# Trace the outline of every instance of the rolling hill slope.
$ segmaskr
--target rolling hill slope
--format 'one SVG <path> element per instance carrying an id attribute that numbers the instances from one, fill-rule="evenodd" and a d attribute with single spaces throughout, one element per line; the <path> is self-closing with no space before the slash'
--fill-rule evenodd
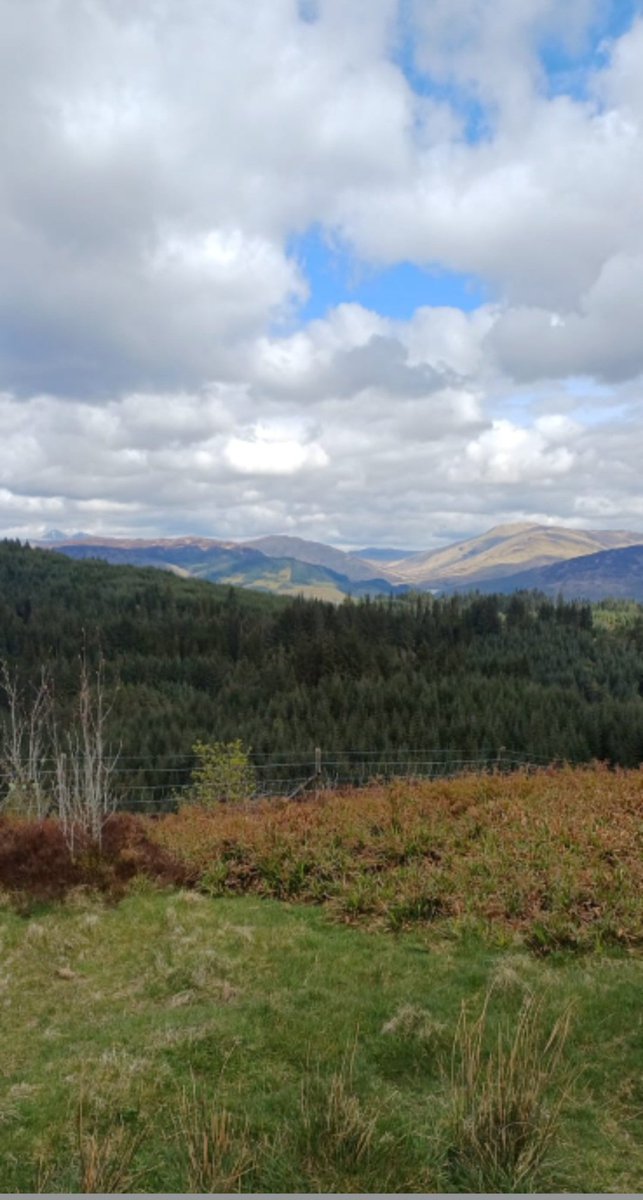
<path id="1" fill-rule="evenodd" d="M 421 587 L 444 587 L 489 580 L 501 581 L 503 577 L 565 561 L 611 548 L 623 547 L 642 543 L 643 535 L 624 531 L 583 531 L 560 527 L 529 524 L 496 526 L 485 534 L 437 551 L 416 555 L 392 564 L 391 568 L 413 585 Z"/>
<path id="2" fill-rule="evenodd" d="M 567 599 L 583 599 L 594 601 L 610 598 L 631 599 L 643 602 L 643 544 L 601 551 L 593 554 L 469 586 L 488 593 L 506 593 L 515 591 L 536 589 L 550 596 L 562 596 Z"/>
<path id="3" fill-rule="evenodd" d="M 356 555 L 347 553 L 326 544 L 286 535 L 261 537 L 241 544 L 258 551 L 269 557 L 293 559 L 306 563 L 327 568 L 344 576 L 354 582 L 370 580 L 374 577 L 373 564 Z M 379 564 L 376 574 L 400 583 L 399 578 L 393 576 L 387 568 Z"/>

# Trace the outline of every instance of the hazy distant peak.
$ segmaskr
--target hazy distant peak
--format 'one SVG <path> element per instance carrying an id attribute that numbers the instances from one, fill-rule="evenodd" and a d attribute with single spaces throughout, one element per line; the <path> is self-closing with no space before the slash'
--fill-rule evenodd
<path id="1" fill-rule="evenodd" d="M 397 562 L 401 562 L 405 559 L 409 558 L 418 553 L 418 550 L 412 550 L 389 547 L 366 547 L 351 552 L 350 557 L 379 563 L 390 564 Z"/>
<path id="2" fill-rule="evenodd" d="M 543 567 L 525 570 L 502 578 L 479 581 L 473 585 L 485 592 L 507 592 L 536 589 L 552 597 L 561 596 L 567 599 L 581 599 L 595 602 L 609 598 L 627 599 L 643 603 L 643 544 L 631 544 L 555 562 Z"/>
<path id="3" fill-rule="evenodd" d="M 326 544 L 288 535 L 278 535 L 260 537 L 242 544 L 259 550 L 271 557 L 293 557 L 302 562 L 325 567 L 345 575 L 351 580 L 356 581 L 372 579 L 374 574 L 372 564 L 361 558 Z M 380 576 L 388 577 L 388 573 L 380 566 L 377 571 Z"/>
<path id="4" fill-rule="evenodd" d="M 436 551 L 415 555 L 393 567 L 410 582 L 420 586 L 427 586 L 497 578 L 510 575 L 517 571 L 546 566 L 551 563 L 594 553 L 604 549 L 640 544 L 641 533 L 602 531 L 587 531 L 558 526 L 550 526 L 526 523 L 513 523 L 495 527 L 484 534 Z"/>
<path id="5" fill-rule="evenodd" d="M 46 531 L 41 539 L 37 539 L 42 543 L 52 543 L 59 542 L 82 541 L 91 539 L 92 535 L 81 531 L 78 531 L 70 534 L 58 529 L 51 529 Z"/>

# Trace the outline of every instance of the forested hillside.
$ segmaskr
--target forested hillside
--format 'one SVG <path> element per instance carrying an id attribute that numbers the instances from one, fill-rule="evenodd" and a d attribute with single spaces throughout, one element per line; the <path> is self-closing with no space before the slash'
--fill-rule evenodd
<path id="1" fill-rule="evenodd" d="M 596 757 L 631 766 L 643 759 L 643 610 L 634 609 L 627 622 L 596 622 L 588 605 L 551 602 L 539 595 L 434 597 L 420 594 L 394 599 L 348 601 L 338 606 L 317 601 L 283 600 L 176 578 L 157 571 L 69 560 L 55 554 L 8 543 L 0 544 L 0 656 L 26 680 L 36 681 L 42 665 L 50 667 L 58 707 L 63 713 L 78 684 L 79 658 L 84 646 L 91 662 L 104 658 L 106 688 L 111 701 L 110 736 L 125 761 L 140 760 L 142 780 L 153 762 L 155 784 L 160 766 L 167 770 L 167 786 L 185 771 L 194 739 L 242 740 L 257 752 L 295 750 L 310 752 L 311 748 L 397 750 L 412 747 L 438 747 L 472 756 L 505 747 L 537 755 L 584 760 Z"/>

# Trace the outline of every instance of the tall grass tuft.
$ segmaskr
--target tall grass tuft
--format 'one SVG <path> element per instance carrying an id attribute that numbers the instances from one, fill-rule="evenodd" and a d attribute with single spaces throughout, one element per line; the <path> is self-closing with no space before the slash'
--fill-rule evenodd
<path id="1" fill-rule="evenodd" d="M 383 1108 L 363 1100 L 357 1092 L 355 1080 L 355 1060 L 358 1045 L 356 1041 L 339 1069 L 328 1078 L 311 1071 L 302 1083 L 299 1121 L 295 1133 L 297 1146 L 293 1148 L 304 1173 L 297 1185 L 299 1191 L 350 1192 L 361 1189 L 366 1192 L 421 1191 L 428 1176 L 424 1167 L 411 1152 L 407 1135 L 391 1128 L 391 1120 L 385 1121 Z"/>
<path id="2" fill-rule="evenodd" d="M 375 1116 L 366 1111 L 353 1089 L 351 1077 L 343 1070 L 334 1073 L 328 1082 L 314 1081 L 303 1085 L 301 1103 L 301 1122 L 305 1140 L 307 1156 L 310 1162 L 318 1162 L 341 1169 L 357 1167 L 367 1159 L 372 1149 L 377 1123 Z"/>
<path id="3" fill-rule="evenodd" d="M 181 1091 L 174 1122 L 176 1138 L 183 1164 L 185 1191 L 196 1193 L 241 1192 L 243 1182 L 256 1165 L 255 1154 L 246 1125 L 237 1122 L 228 1111 L 214 1107 L 208 1096 L 198 1090 L 194 1079 L 191 1088 Z"/>
<path id="4" fill-rule="evenodd" d="M 118 1123 L 104 1130 L 89 1125 L 86 1115 L 84 1098 L 81 1093 L 76 1112 L 75 1137 L 77 1191 L 83 1193 L 121 1193 L 138 1190 L 141 1182 L 141 1172 L 134 1170 L 133 1161 L 142 1143 L 144 1134 Z"/>
<path id="5" fill-rule="evenodd" d="M 571 1014 L 568 1006 L 548 1030 L 544 1018 L 542 1001 L 529 994 L 524 1000 L 514 1030 L 500 1029 L 491 1050 L 487 1050 L 491 992 L 487 994 L 480 1015 L 473 1020 L 463 1005 L 454 1040 L 451 1065 L 452 1109 L 448 1129 L 447 1161 L 450 1177 L 468 1191 L 526 1191 L 536 1182 L 547 1163 L 559 1131 L 561 1112 L 574 1078 L 570 1068 L 563 1065 L 562 1058 L 569 1031 Z"/>

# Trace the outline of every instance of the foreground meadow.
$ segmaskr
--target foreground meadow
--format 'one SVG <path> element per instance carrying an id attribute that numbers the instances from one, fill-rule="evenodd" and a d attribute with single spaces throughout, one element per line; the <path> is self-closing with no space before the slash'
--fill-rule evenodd
<path id="1" fill-rule="evenodd" d="M 4 1191 L 639 1191 L 643 1186 L 643 1044 L 640 857 L 643 775 L 598 770 L 385 787 L 293 805 L 273 804 L 246 812 L 188 810 L 158 822 L 116 821 L 99 858 L 87 848 L 70 863 L 52 825 L 0 824 L 0 869 L 7 888 L 0 914 L 0 1188 Z"/>

